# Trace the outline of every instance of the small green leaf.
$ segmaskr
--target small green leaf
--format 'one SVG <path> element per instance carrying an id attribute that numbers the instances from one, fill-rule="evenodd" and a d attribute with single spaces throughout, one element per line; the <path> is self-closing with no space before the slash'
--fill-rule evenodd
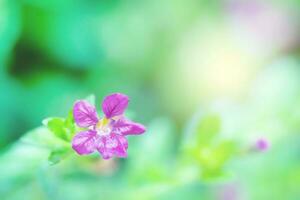
<path id="1" fill-rule="evenodd" d="M 53 118 L 48 121 L 47 125 L 50 131 L 53 133 L 58 137 L 64 140 L 69 141 L 69 138 L 67 129 L 65 127 L 65 120 L 62 118 Z"/>
<path id="2" fill-rule="evenodd" d="M 72 150 L 68 147 L 62 147 L 64 148 L 59 148 L 52 151 L 49 156 L 48 159 L 49 162 L 53 165 L 59 163 L 59 162 L 67 157 L 71 151 Z"/>
<path id="3" fill-rule="evenodd" d="M 65 123 L 66 127 L 70 128 L 74 128 L 74 124 L 73 111 L 71 111 L 73 110 L 69 111 L 67 118 L 65 119 Z"/>
<path id="4" fill-rule="evenodd" d="M 219 116 L 214 114 L 210 114 L 202 118 L 196 128 L 196 130 L 197 144 L 200 146 L 206 145 L 210 143 L 220 131 L 221 127 L 221 121 Z"/>
<path id="5" fill-rule="evenodd" d="M 73 116 L 73 111 L 71 110 L 68 115 L 66 119 L 65 120 L 64 125 L 65 123 L 65 128 L 67 129 L 68 133 L 67 135 L 69 140 L 71 140 L 72 137 L 75 133 L 76 132 L 76 128 Z"/>

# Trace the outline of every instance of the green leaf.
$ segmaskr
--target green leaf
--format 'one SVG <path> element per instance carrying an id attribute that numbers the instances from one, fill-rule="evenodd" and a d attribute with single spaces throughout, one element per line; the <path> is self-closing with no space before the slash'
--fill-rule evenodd
<path id="1" fill-rule="evenodd" d="M 69 138 L 67 129 L 65 127 L 65 120 L 62 118 L 53 118 L 48 121 L 47 125 L 50 131 L 56 135 L 57 137 L 62 139 L 66 141 L 70 141 L 70 138 Z"/>
<path id="2" fill-rule="evenodd" d="M 65 118 L 65 123 L 64 123 L 66 130 L 67 128 L 68 133 L 67 135 L 69 140 L 71 140 L 72 136 L 75 134 L 76 130 L 76 128 L 73 115 L 73 111 L 71 110 L 68 115 L 66 119 Z"/>
<path id="3" fill-rule="evenodd" d="M 53 165 L 58 163 L 62 160 L 64 159 L 70 154 L 71 150 L 69 147 L 62 147 L 64 148 L 59 148 L 52 151 L 49 156 L 48 159 L 49 163 Z"/>
<path id="4" fill-rule="evenodd" d="M 211 114 L 202 118 L 196 128 L 196 132 L 197 144 L 200 146 L 207 145 L 211 143 L 211 142 L 220 131 L 221 129 L 221 121 L 219 116 L 215 114 Z"/>

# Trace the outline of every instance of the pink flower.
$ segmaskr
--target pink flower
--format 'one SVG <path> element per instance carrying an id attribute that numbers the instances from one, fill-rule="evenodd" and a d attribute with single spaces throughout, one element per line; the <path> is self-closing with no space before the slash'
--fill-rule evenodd
<path id="1" fill-rule="evenodd" d="M 117 93 L 106 96 L 102 103 L 102 109 L 105 116 L 101 119 L 98 115 L 95 107 L 86 101 L 82 100 L 75 102 L 73 109 L 73 114 L 75 122 L 79 127 L 86 128 L 86 130 L 77 133 L 72 140 L 72 148 L 80 155 L 90 154 L 97 150 L 102 155 L 103 159 L 108 159 L 114 156 L 119 157 L 127 157 L 128 142 L 125 136 L 128 135 L 137 135 L 145 132 L 145 127 L 138 123 L 133 122 L 124 117 L 123 114 L 128 105 L 129 100 L 126 95 L 120 93 Z"/>

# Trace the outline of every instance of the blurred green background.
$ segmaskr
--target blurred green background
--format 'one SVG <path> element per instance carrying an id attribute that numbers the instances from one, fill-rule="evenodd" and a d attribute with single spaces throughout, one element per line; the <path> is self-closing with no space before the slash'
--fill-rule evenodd
<path id="1" fill-rule="evenodd" d="M 300 200 L 300 44 L 300 1 L 294 0 L 125 0 L 0 0 L 0 109 L 1 113 L 0 128 L 0 199 L 17 200 L 82 200 L 147 199 L 255 200 Z M 143 135 L 129 138 L 128 158 L 103 161 L 98 154 L 81 157 L 73 153 L 55 165 L 48 162 L 49 153 L 61 142 L 41 123 L 47 117 L 66 117 L 75 100 L 95 94 L 98 109 L 103 97 L 114 92 L 126 93 L 131 99 L 127 115 L 136 121 L 145 124 L 149 130 Z M 266 138 L 272 146 L 265 152 L 259 152 L 255 147 L 255 141 L 259 138 Z"/>

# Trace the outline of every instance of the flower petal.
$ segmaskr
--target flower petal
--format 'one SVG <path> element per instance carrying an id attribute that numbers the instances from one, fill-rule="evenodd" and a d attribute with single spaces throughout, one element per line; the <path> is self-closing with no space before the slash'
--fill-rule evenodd
<path id="1" fill-rule="evenodd" d="M 128 143 L 126 138 L 124 136 L 117 134 L 111 133 L 113 134 L 108 135 L 104 135 L 99 137 L 99 140 L 97 149 L 104 159 L 108 159 L 114 156 L 121 157 L 127 157 L 127 153 L 126 151 L 128 147 Z"/>
<path id="2" fill-rule="evenodd" d="M 142 124 L 136 123 L 125 118 L 122 118 L 112 123 L 113 131 L 116 133 L 123 135 L 136 135 L 144 133 L 146 129 Z"/>
<path id="3" fill-rule="evenodd" d="M 128 105 L 129 100 L 127 96 L 123 94 L 119 93 L 115 93 L 104 98 L 102 105 L 102 109 L 106 117 L 106 118 L 110 118 L 123 114 Z"/>
<path id="4" fill-rule="evenodd" d="M 76 134 L 73 139 L 72 142 L 72 148 L 80 155 L 89 154 L 93 152 L 96 148 L 97 144 L 96 142 L 98 137 L 97 134 L 97 132 L 93 130 L 86 130 L 88 131 L 83 131 Z"/>
<path id="5" fill-rule="evenodd" d="M 74 119 L 77 125 L 81 127 L 88 127 L 96 124 L 98 121 L 97 111 L 96 111 L 95 107 L 86 101 L 82 100 L 75 102 L 73 109 L 73 113 Z"/>
<path id="6" fill-rule="evenodd" d="M 119 144 L 115 149 L 115 152 L 116 156 L 121 157 L 127 157 L 128 142 L 126 138 L 124 136 L 117 134 L 116 133 L 116 137 L 118 141 L 118 145 Z"/>

